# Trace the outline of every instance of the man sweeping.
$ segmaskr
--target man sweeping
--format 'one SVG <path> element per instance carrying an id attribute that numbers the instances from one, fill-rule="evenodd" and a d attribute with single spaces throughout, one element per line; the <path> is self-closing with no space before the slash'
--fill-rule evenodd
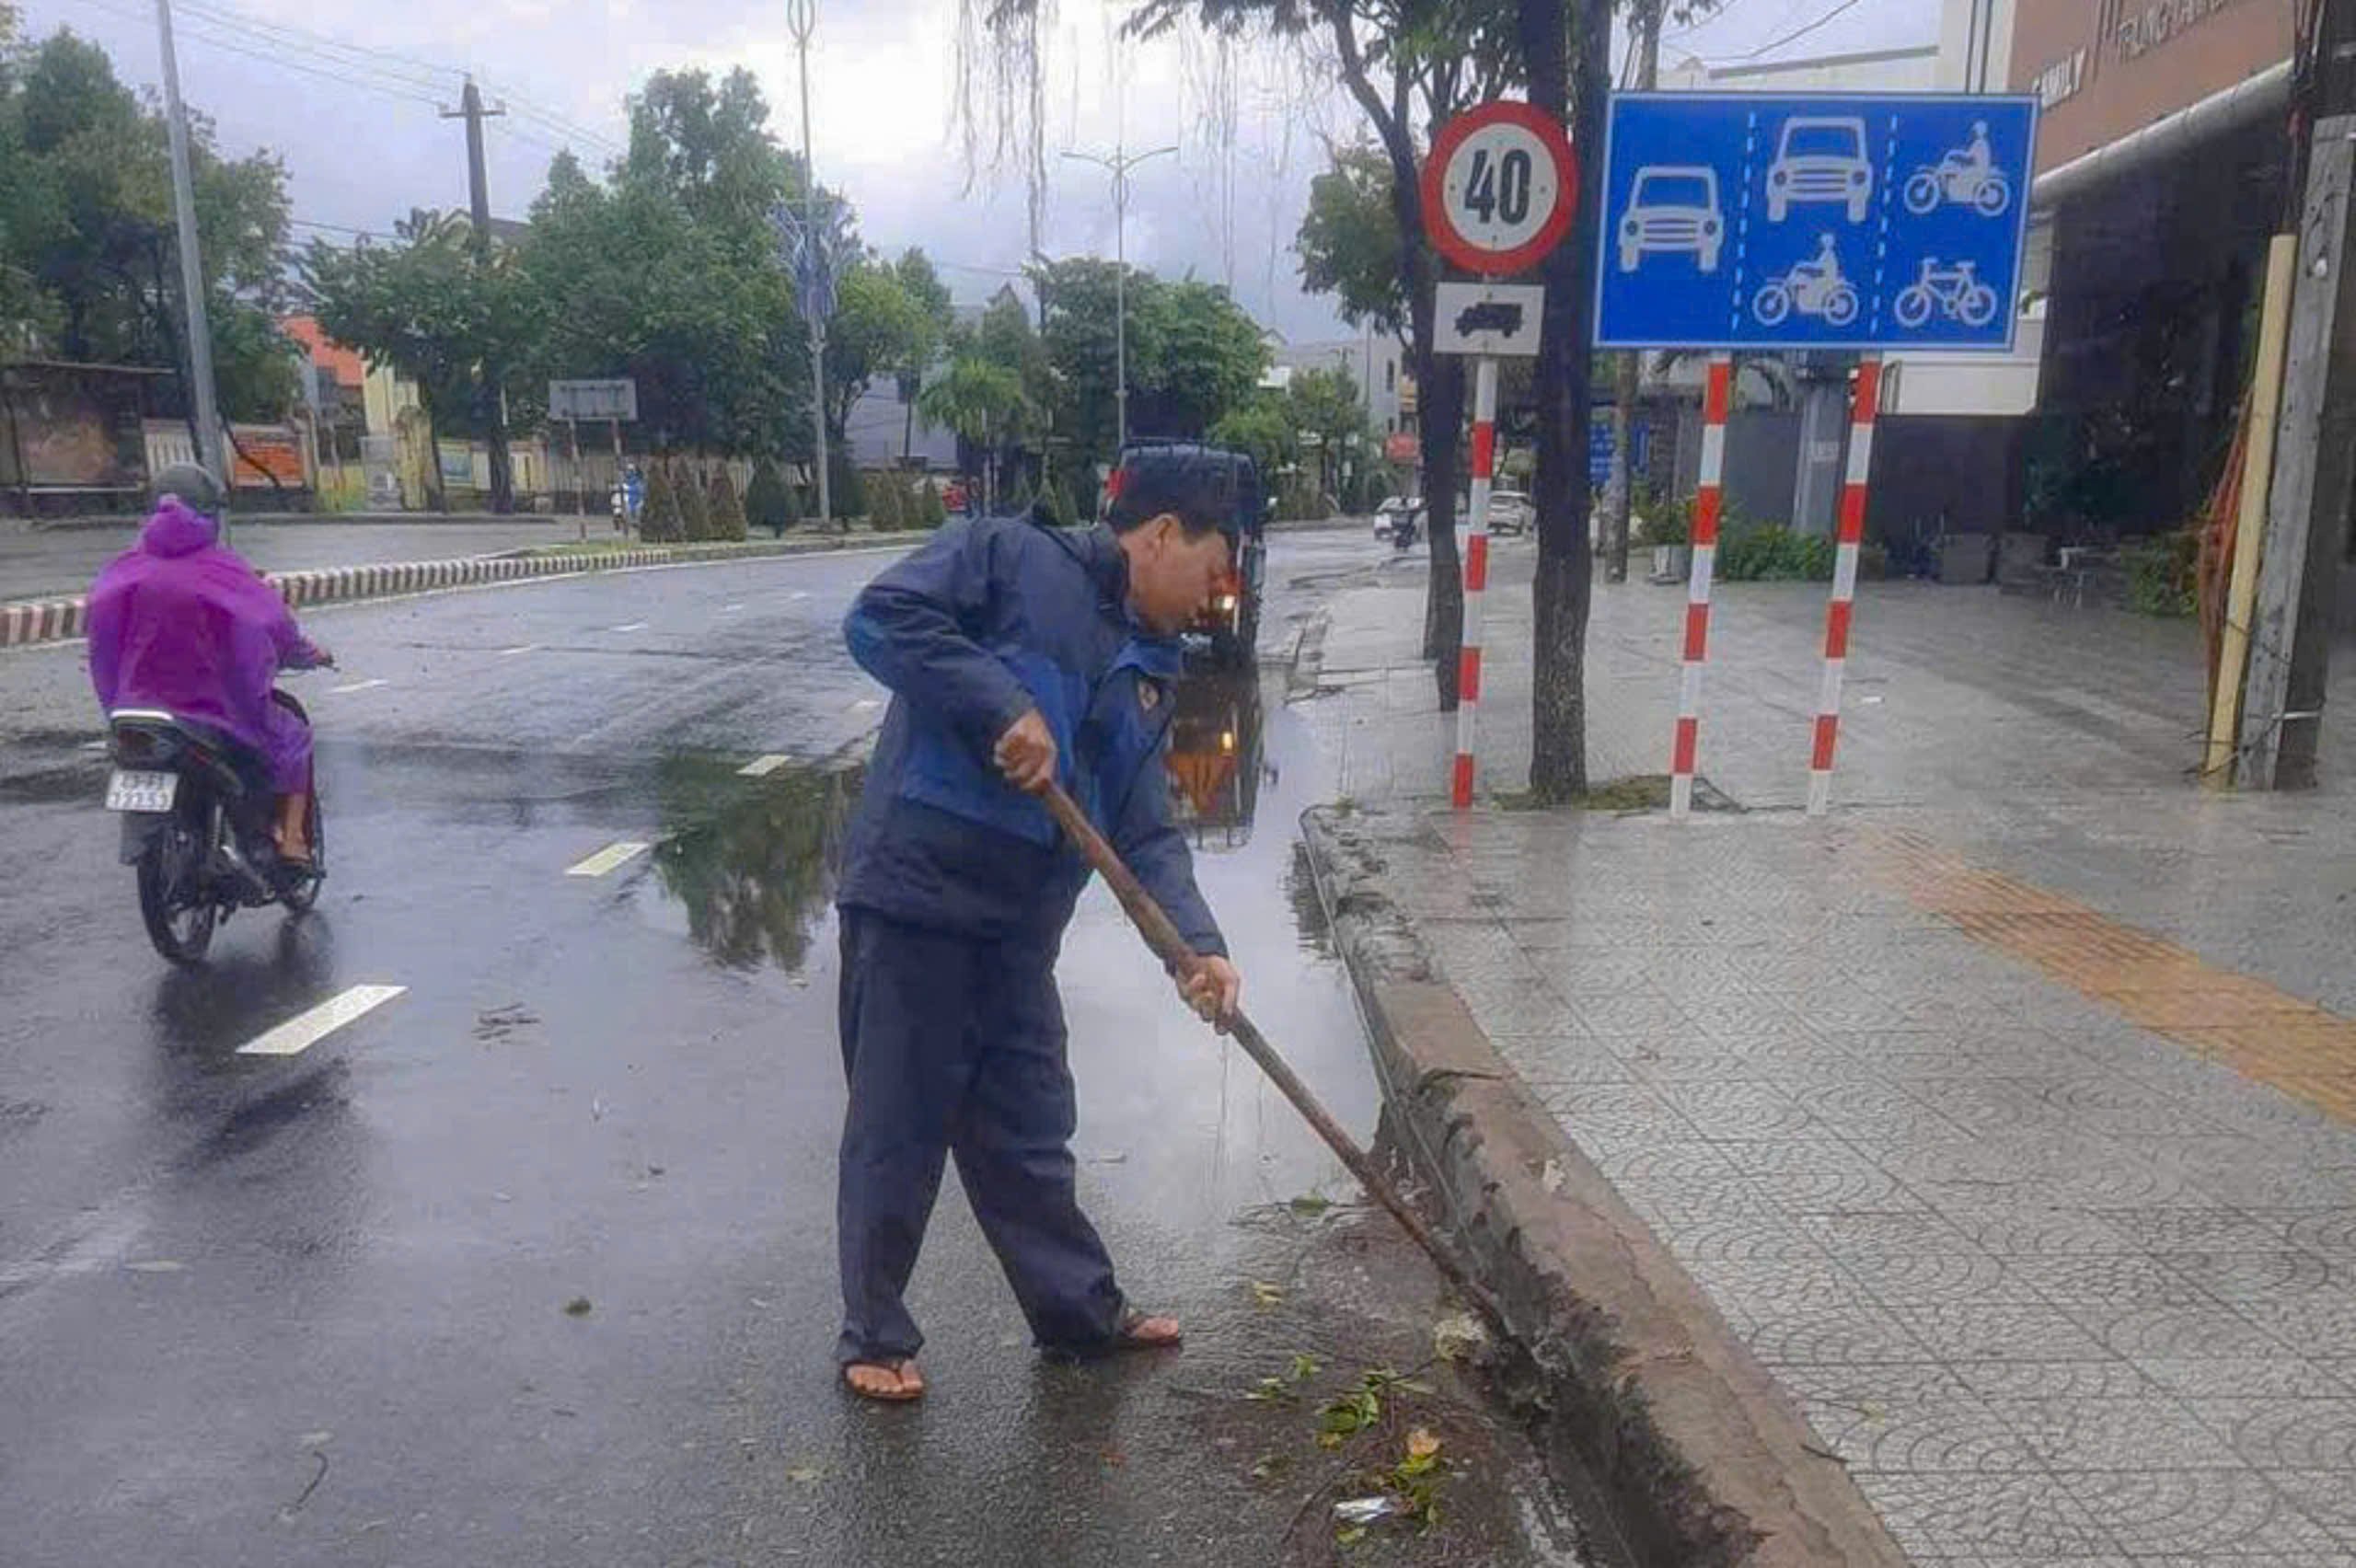
<path id="1" fill-rule="evenodd" d="M 852 656 L 894 693 L 849 841 L 840 891 L 840 1035 L 849 1096 L 839 1157 L 838 1239 L 845 1316 L 836 1355 L 847 1385 L 861 1397 L 899 1402 L 921 1397 L 920 1333 L 903 1302 L 948 1154 L 1041 1348 L 1079 1355 L 1178 1343 L 1177 1321 L 1130 1309 L 1098 1234 L 1079 1208 L 1069 1145 L 1077 1113 L 1054 964 L 1089 869 L 1034 796 L 1058 781 L 1109 837 L 1202 958 L 1177 984 L 1189 1005 L 1215 1022 L 1234 1014 L 1242 985 L 1194 879 L 1187 841 L 1172 824 L 1162 755 L 1180 658 L 1174 635 L 1207 606 L 1236 546 L 1239 479 L 1231 456 L 1173 446 L 1132 451 L 1114 476 L 1107 525 L 1070 532 L 1012 517 L 954 524 L 865 588 L 845 623 Z"/>

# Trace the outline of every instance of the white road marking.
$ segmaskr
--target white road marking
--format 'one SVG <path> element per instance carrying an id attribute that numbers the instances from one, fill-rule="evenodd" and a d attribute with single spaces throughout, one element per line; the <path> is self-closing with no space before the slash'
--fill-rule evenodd
<path id="1" fill-rule="evenodd" d="M 383 686 L 389 684 L 388 680 L 384 678 L 374 678 L 351 683 L 329 688 L 329 694 L 334 695 L 354 693 Z"/>
<path id="2" fill-rule="evenodd" d="M 754 778 L 763 778 L 787 765 L 793 759 L 787 754 L 767 754 L 756 758 L 738 770 L 740 776 Z"/>
<path id="3" fill-rule="evenodd" d="M 497 657 L 506 657 L 517 655 L 536 651 L 541 646 L 537 644 L 524 644 L 510 647 L 498 651 Z"/>
<path id="4" fill-rule="evenodd" d="M 297 1055 L 339 1028 L 352 1022 L 379 1006 L 405 993 L 407 986 L 361 984 L 274 1028 L 238 1049 L 238 1055 L 285 1056 Z"/>
<path id="5" fill-rule="evenodd" d="M 733 614 L 741 611 L 745 607 L 741 604 L 730 604 L 722 606 L 722 613 Z"/>
<path id="6" fill-rule="evenodd" d="M 804 599 L 810 596 L 809 591 L 798 591 L 791 592 L 789 596 L 790 600 L 794 601 Z"/>
<path id="7" fill-rule="evenodd" d="M 611 844 L 567 869 L 566 876 L 596 877 L 605 875 L 648 850 L 651 846 L 646 842 L 624 840 Z"/>
<path id="8" fill-rule="evenodd" d="M 648 623 L 641 621 L 618 626 L 612 628 L 616 633 L 629 633 L 646 629 Z"/>
<path id="9" fill-rule="evenodd" d="M 849 710 L 856 712 L 871 710 L 882 705 L 880 699 L 871 698 L 860 698 L 850 705 Z"/>
<path id="10" fill-rule="evenodd" d="M 90 752 L 98 752 L 108 750 L 110 744 L 107 739 L 98 739 L 84 743 L 80 749 Z"/>

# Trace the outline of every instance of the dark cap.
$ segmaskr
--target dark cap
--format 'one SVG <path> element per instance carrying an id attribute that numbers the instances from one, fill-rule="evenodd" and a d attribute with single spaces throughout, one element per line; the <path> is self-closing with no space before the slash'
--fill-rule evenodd
<path id="1" fill-rule="evenodd" d="M 151 487 L 152 501 L 158 505 L 166 495 L 177 496 L 188 509 L 202 515 L 217 517 L 223 508 L 223 494 L 218 483 L 204 467 L 192 464 L 181 463 L 169 466 L 156 476 Z"/>
<path id="2" fill-rule="evenodd" d="M 1186 533 L 1195 535 L 1216 529 L 1234 541 L 1241 531 L 1248 457 L 1190 444 L 1133 447 L 1125 452 L 1110 480 L 1107 522 L 1116 533 L 1126 532 L 1166 513 L 1176 515 Z"/>

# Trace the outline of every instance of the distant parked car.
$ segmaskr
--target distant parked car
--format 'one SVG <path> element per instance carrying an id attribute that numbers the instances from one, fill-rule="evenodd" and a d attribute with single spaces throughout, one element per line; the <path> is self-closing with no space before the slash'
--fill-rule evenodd
<path id="1" fill-rule="evenodd" d="M 1519 535 L 1527 533 L 1534 526 L 1535 517 L 1534 504 L 1526 493 L 1508 490 L 1493 490 L 1490 499 L 1489 527 L 1492 533 Z"/>

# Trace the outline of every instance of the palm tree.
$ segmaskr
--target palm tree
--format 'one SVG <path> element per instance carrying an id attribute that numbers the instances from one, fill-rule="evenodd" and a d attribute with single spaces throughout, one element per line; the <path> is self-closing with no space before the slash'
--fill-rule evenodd
<path id="1" fill-rule="evenodd" d="M 964 442 L 986 453 L 984 505 L 994 502 L 999 446 L 1016 433 L 1032 410 L 1016 371 L 973 353 L 957 355 L 938 380 L 921 390 L 917 409 L 927 423 L 949 428 Z"/>

